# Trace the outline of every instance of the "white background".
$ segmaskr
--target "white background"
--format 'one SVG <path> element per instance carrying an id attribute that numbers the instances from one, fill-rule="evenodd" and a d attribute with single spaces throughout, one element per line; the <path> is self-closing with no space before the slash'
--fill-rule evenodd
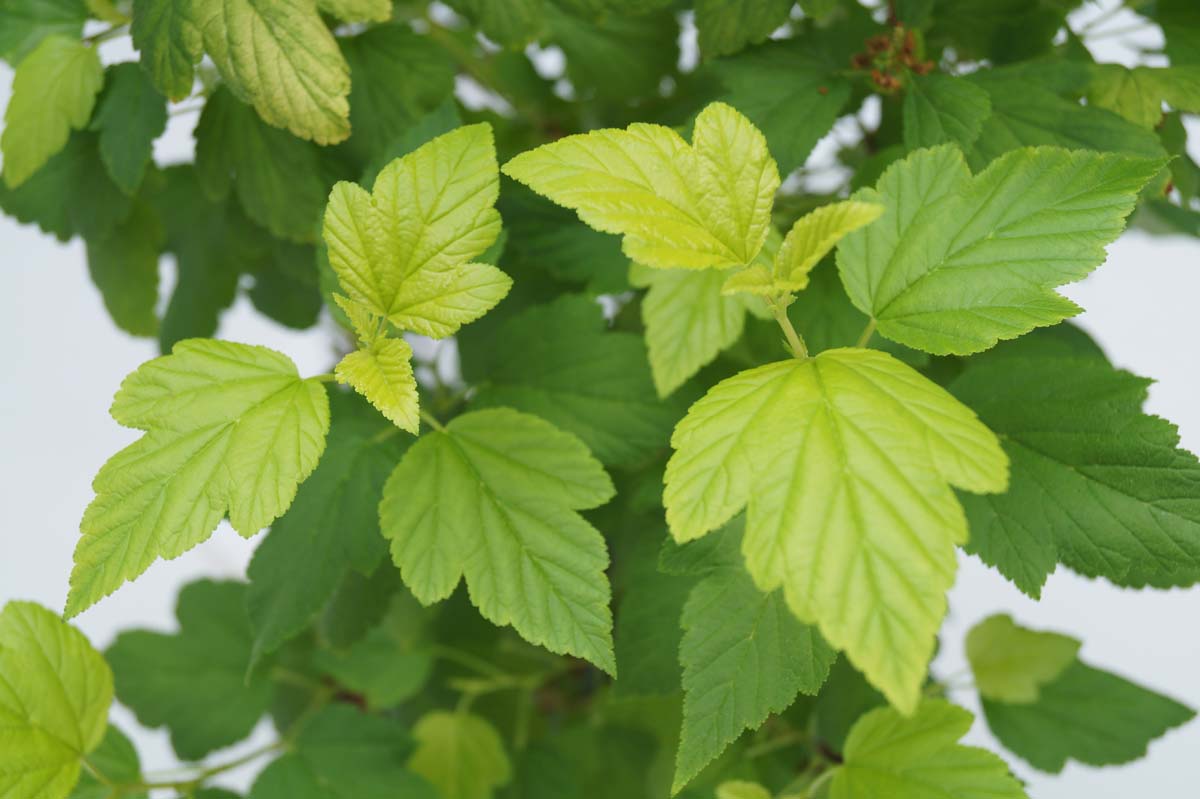
<path id="1" fill-rule="evenodd" d="M 153 342 L 131 338 L 115 329 L 88 279 L 82 243 L 65 244 L 0 215 L 0 256 L 4 290 L 0 294 L 0 329 L 8 342 L 0 395 L 0 484 L 7 521 L 0 531 L 0 603 L 15 598 L 35 600 L 57 610 L 63 607 L 80 514 L 92 497 L 90 479 L 106 459 L 135 437 L 108 418 L 107 405 L 123 376 L 157 353 Z M 963 669 L 962 641 L 967 628 L 988 614 L 1005 610 L 1026 625 L 1067 632 L 1084 640 L 1082 656 L 1088 663 L 1120 673 L 1200 708 L 1200 589 L 1133 592 L 1061 571 L 1050 577 L 1041 602 L 1033 602 L 974 558 L 963 556 L 935 669 L 944 676 Z M 1108 262 L 1093 275 L 1065 292 L 1088 311 L 1077 320 L 1100 341 L 1115 364 L 1154 379 L 1148 410 L 1178 423 L 1185 448 L 1200 450 L 1200 370 L 1196 355 L 1196 308 L 1200 298 L 1200 241 L 1183 238 L 1152 238 L 1132 231 L 1111 247 Z M 107 647 L 118 630 L 134 627 L 173 628 L 173 600 L 180 585 L 202 576 L 241 577 L 255 541 L 244 541 L 223 524 L 211 540 L 174 561 L 156 563 L 147 573 L 78 618 L 77 624 L 99 648 Z M 1031 796 L 1043 799 L 1115 799 L 1193 796 L 1200 769 L 1200 721 L 1152 743 L 1147 759 L 1129 766 L 1098 769 L 1071 765 L 1058 777 L 1041 776 L 1013 758 L 1014 769 L 1029 781 Z M 241 299 L 221 324 L 221 337 L 271 346 L 291 355 L 305 375 L 329 370 L 332 354 L 328 330 L 288 331 L 266 320 Z M 175 766 L 165 733 L 142 729 L 120 708 L 115 717 L 136 741 L 147 769 Z M 176 116 L 155 149 L 159 164 L 191 159 L 193 115 Z M 1127 38 L 1096 39 L 1092 50 L 1103 60 L 1131 61 Z M 124 42 L 105 45 L 106 62 L 133 57 Z M 0 106 L 7 104 L 12 72 L 0 64 Z M 975 743 L 994 745 L 981 722 L 969 736 Z M 1122 14 L 1102 27 L 1119 29 L 1134 19 Z M 965 691 L 953 697 L 975 709 L 973 693 Z M 1098 13 L 1091 10 L 1072 20 L 1076 27 Z M 233 775 L 232 785 L 244 784 L 246 773 Z M 269 732 L 259 729 L 255 740 L 269 741 Z M 1154 37 L 1133 39 L 1154 46 Z"/>

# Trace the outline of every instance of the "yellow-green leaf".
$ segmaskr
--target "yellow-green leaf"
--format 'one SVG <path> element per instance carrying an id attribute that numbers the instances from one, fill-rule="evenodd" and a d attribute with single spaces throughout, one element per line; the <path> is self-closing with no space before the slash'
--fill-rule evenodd
<path id="1" fill-rule="evenodd" d="M 816 624 L 828 642 L 845 653 L 904 713 L 915 709 L 956 569 L 955 545 L 967 541 L 964 513 L 951 486 L 977 492 L 1001 492 L 1007 484 L 1007 459 L 994 435 L 964 406 L 935 384 L 884 352 L 836 348 L 809 359 L 793 359 L 745 371 L 716 385 L 691 408 L 672 438 L 675 453 L 667 466 L 664 500 L 672 535 L 681 543 L 714 531 L 748 505 L 748 519 L 742 548 L 749 571 L 764 592 L 782 586 L 789 605 L 801 620 Z"/>
<path id="2" fill-rule="evenodd" d="M 718 268 L 744 267 L 754 260 L 767 238 L 774 195 L 781 179 L 761 133 L 746 118 L 728 105 L 713 102 L 697 116 L 691 146 L 669 127 L 638 122 L 625 129 L 603 129 L 564 138 L 518 156 L 506 164 L 503 172 L 557 203 L 576 211 L 584 222 L 597 230 L 624 235 L 623 249 L 633 260 L 653 267 Z"/>
<path id="3" fill-rule="evenodd" d="M 4 179 L 8 187 L 15 188 L 24 182 L 65 146 L 71 130 L 84 128 L 89 121 L 96 97 L 103 84 L 103 68 L 95 48 L 64 36 L 52 35 L 47 37 L 18 65 L 13 81 L 12 96 L 5 113 L 5 126 L 0 139 L 0 146 L 4 159 Z"/>
<path id="4" fill-rule="evenodd" d="M 1066 635 L 1030 630 L 1016 625 L 1009 615 L 998 614 L 981 621 L 972 628 L 966 638 L 966 653 L 972 669 L 977 690 L 984 698 L 1016 704 L 1037 702 L 1041 686 L 1053 681 L 1074 662 L 1081 642 Z"/>
<path id="5" fill-rule="evenodd" d="M 425 778 L 437 788 L 442 799 L 490 799 L 497 788 L 507 783 L 512 778 L 512 767 L 499 734 L 487 720 L 471 714 L 435 710 L 425 714 L 414 725 L 412 733 L 418 745 L 408 763 L 409 769 Z"/>
<path id="6" fill-rule="evenodd" d="M 418 390 L 411 362 L 412 350 L 406 341 L 384 336 L 345 356 L 334 370 L 338 381 L 350 385 L 367 399 L 387 418 L 399 427 L 415 435 L 419 433 L 419 407 Z"/>

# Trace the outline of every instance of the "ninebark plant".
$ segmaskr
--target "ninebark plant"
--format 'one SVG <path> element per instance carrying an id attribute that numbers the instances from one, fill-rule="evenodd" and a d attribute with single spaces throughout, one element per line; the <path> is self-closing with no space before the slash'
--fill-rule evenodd
<path id="1" fill-rule="evenodd" d="M 116 326 L 157 340 L 163 353 L 124 378 L 111 417 L 143 434 L 100 469 L 81 524 L 64 612 L 14 600 L 0 614 L 0 795 L 6 799 L 236 795 L 218 786 L 227 770 L 257 761 L 249 799 L 620 797 L 1023 798 L 1022 773 L 1129 762 L 1193 711 L 1079 657 L 1080 641 L 996 615 L 979 621 L 965 641 L 971 674 L 948 680 L 929 673 L 961 549 L 980 558 L 1035 599 L 1058 566 L 1140 591 L 1200 581 L 1200 465 L 1167 421 L 1142 413 L 1148 381 L 1117 368 L 1069 318 L 1081 311 L 1057 289 L 1091 273 L 1126 226 L 1200 235 L 1200 169 L 1187 154 L 1187 115 L 1200 112 L 1200 18 L 1189 0 L 1157 0 L 1123 16 L 1166 37 L 1152 67 L 1095 63 L 1088 42 L 1126 29 L 1117 8 L 1078 24 L 1073 0 L 906 0 L 862 5 L 844 0 L 450 0 L 444 5 L 358 0 L 0 0 L 0 53 L 16 70 L 3 130 L 0 208 L 62 239 L 83 238 L 90 274 Z M 192 582 L 179 592 L 177 632 L 124 631 L 102 655 L 68 622 L 165 558 L 183 557 L 226 521 L 254 552 L 245 580 Z M 292 328 L 324 324 L 340 352 L 327 374 L 301 375 L 286 353 L 218 338 L 220 315 L 242 293 L 265 315 Z M 169 735 L 182 768 L 145 765 L 108 713 L 114 699 Z M 160 165 L 151 153 L 170 116 L 196 115 L 194 162 Z M 963 745 L 976 695 L 1002 753 Z M 220 755 L 269 718 L 276 742 L 240 756 Z M 101 43 L 129 36 L 138 60 L 103 65 Z M 699 63 L 679 58 L 680 31 L 697 32 Z M 173 291 L 159 303 L 162 256 L 174 265 Z M 805 162 L 832 129 L 837 152 Z"/>

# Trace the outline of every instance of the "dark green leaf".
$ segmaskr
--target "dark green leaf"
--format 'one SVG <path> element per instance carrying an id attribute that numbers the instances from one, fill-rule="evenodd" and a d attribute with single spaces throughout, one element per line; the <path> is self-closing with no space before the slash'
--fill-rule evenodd
<path id="1" fill-rule="evenodd" d="M 161 222 L 153 208 L 143 201 L 135 200 L 130 216 L 109 234 L 98 241 L 87 242 L 87 259 L 92 280 L 100 291 L 109 314 L 118 327 L 135 336 L 154 336 L 158 329 L 157 306 L 159 275 L 159 257 L 165 245 L 166 235 Z"/>
<path id="2" fill-rule="evenodd" d="M 151 160 L 153 141 L 165 131 L 167 119 L 166 100 L 153 86 L 143 71 L 134 62 L 126 62 L 108 68 L 106 75 L 106 85 L 92 120 L 91 129 L 98 132 L 100 156 L 113 179 L 127 194 L 135 193 Z"/>

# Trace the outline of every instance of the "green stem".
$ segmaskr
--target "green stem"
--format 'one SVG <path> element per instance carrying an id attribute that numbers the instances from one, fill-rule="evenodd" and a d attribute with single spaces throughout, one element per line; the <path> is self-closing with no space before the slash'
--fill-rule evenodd
<path id="1" fill-rule="evenodd" d="M 863 348 L 867 347 L 876 329 L 876 320 L 871 318 L 857 341 L 855 346 L 859 348 Z"/>
<path id="2" fill-rule="evenodd" d="M 324 373 L 313 376 L 311 379 L 324 383 L 328 383 L 335 382 L 337 378 L 333 373 Z"/>
<path id="3" fill-rule="evenodd" d="M 83 39 L 86 44 L 96 45 L 108 40 L 124 35 L 127 31 L 128 27 L 128 23 L 116 23 L 105 29 Z"/>
<path id="4" fill-rule="evenodd" d="M 506 678 L 510 676 L 505 672 L 487 661 L 470 653 L 446 645 L 436 645 L 431 649 L 434 656 L 454 663 L 488 677 L 495 678 Z"/>
<path id="5" fill-rule="evenodd" d="M 831 780 L 837 769 L 829 769 L 818 776 L 809 786 L 804 796 L 810 799 L 815 799 L 818 795 L 818 791 L 830 780 Z"/>
<path id="6" fill-rule="evenodd" d="M 435 430 L 439 432 L 445 432 L 446 428 L 439 420 L 426 410 L 422 408 L 420 412 L 420 417 Z"/>
<path id="7" fill-rule="evenodd" d="M 805 359 L 809 357 L 808 351 L 803 339 L 796 331 L 787 315 L 786 305 L 778 302 L 768 301 L 771 310 L 777 322 L 781 328 L 786 338 L 790 348 L 796 358 Z"/>
<path id="8" fill-rule="evenodd" d="M 794 730 L 775 738 L 747 748 L 744 753 L 745 759 L 754 759 L 791 746 L 808 743 L 811 739 L 807 733 L 798 730 Z"/>

